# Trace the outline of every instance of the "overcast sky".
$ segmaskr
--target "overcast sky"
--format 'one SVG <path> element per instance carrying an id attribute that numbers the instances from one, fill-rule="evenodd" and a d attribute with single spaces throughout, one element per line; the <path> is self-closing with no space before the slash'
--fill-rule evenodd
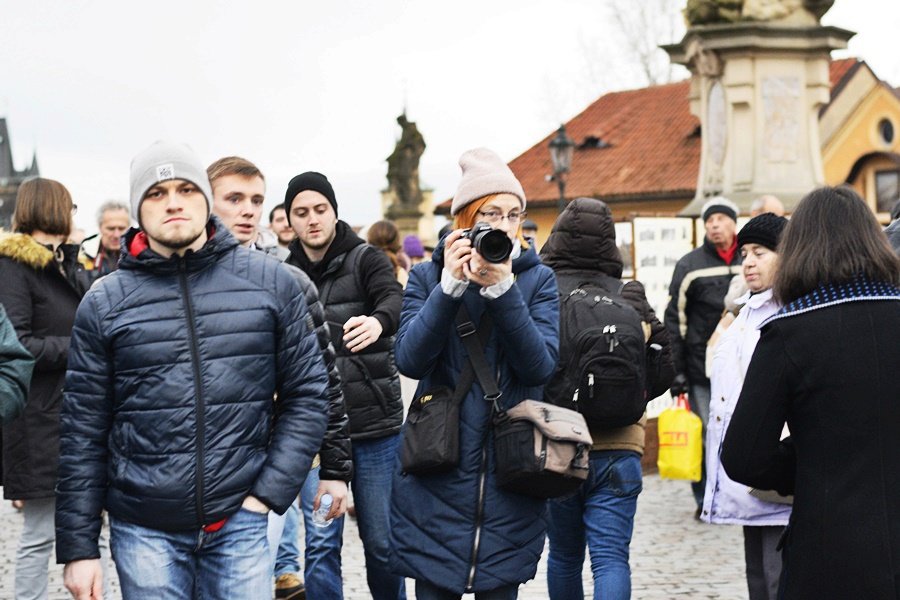
<path id="1" fill-rule="evenodd" d="M 302 170 L 320 170 L 334 183 L 342 217 L 356 225 L 380 218 L 380 191 L 385 185 L 386 162 L 400 131 L 394 120 L 405 106 L 429 144 L 419 168 L 423 185 L 434 188 L 436 201 L 452 196 L 458 176 L 457 157 L 468 148 L 488 145 L 509 161 L 606 91 L 640 86 L 640 79 L 616 49 L 617 35 L 603 0 L 460 0 L 445 2 L 398 0 L 325 2 L 169 1 L 138 3 L 104 0 L 6 0 L 0 23 L 0 113 L 8 117 L 16 167 L 24 168 L 36 148 L 42 175 L 64 182 L 79 205 L 78 224 L 90 230 L 96 205 L 109 198 L 127 200 L 130 159 L 157 138 L 188 142 L 206 163 L 233 153 L 254 161 L 268 177 L 268 208 L 281 201 L 288 179 Z M 848 53 L 865 59 L 879 76 L 900 87 L 900 56 L 896 42 L 900 24 L 900 3 L 896 0 L 838 0 L 823 22 L 858 31 Z"/>

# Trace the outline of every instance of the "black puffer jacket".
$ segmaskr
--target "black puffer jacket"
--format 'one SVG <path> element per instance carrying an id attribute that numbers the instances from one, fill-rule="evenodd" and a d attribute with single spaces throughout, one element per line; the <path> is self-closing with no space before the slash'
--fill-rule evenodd
<path id="1" fill-rule="evenodd" d="M 610 209 L 604 202 L 590 198 L 579 198 L 569 203 L 554 225 L 551 233 L 541 252 L 541 258 L 544 264 L 552 268 L 557 276 L 561 296 L 575 289 L 567 283 L 573 281 L 589 281 L 619 295 L 641 315 L 642 320 L 649 328 L 646 345 L 657 344 L 662 348 L 658 362 L 659 369 L 649 373 L 646 385 L 649 400 L 665 392 L 671 383 L 674 373 L 668 332 L 647 301 L 643 285 L 636 281 L 627 282 L 620 290 L 623 264 L 616 242 L 615 227 Z M 634 431 L 623 431 L 628 428 L 591 432 L 595 442 L 617 440 L 629 434 L 643 441 L 643 426 L 636 424 L 629 427 Z M 561 376 L 565 365 L 560 365 L 545 389 L 548 394 L 555 388 L 554 384 Z M 549 398 L 554 402 L 562 404 L 558 398 Z"/>
<path id="2" fill-rule="evenodd" d="M 291 255 L 286 262 L 303 270 L 317 286 L 336 353 L 350 425 L 351 439 L 374 439 L 398 433 L 403 420 L 403 410 L 398 372 L 394 360 L 394 335 L 397 329 L 404 290 L 395 279 L 391 263 L 383 253 L 366 244 L 342 221 L 338 221 L 335 238 L 321 261 L 312 264 L 296 239 L 290 245 Z M 378 340 L 358 353 L 351 353 L 344 347 L 342 326 L 351 316 L 368 315 L 377 318 L 384 330 Z"/>
<path id="3" fill-rule="evenodd" d="M 294 276 L 305 298 L 315 328 L 319 346 L 329 374 L 328 396 L 329 401 L 327 430 L 319 453 L 321 462 L 320 479 L 351 481 L 353 472 L 351 445 L 349 431 L 349 422 L 342 390 L 342 384 L 335 358 L 335 354 L 322 305 L 319 299 L 316 287 L 303 270 L 285 263 L 285 267 Z"/>
<path id="4" fill-rule="evenodd" d="M 51 250 L 37 242 L 30 235 L 12 234 L 0 240 L 0 299 L 21 343 L 36 360 L 24 414 L 3 427 L 3 497 L 10 499 L 29 499 L 54 497 L 59 451 L 59 416 L 71 334 L 77 306 L 86 289 L 88 280 L 77 260 L 78 246 L 64 245 L 60 247 L 64 259 L 58 264 Z"/>
<path id="5" fill-rule="evenodd" d="M 707 342 L 717 326 L 724 309 L 724 298 L 733 277 L 741 273 L 741 255 L 736 252 L 730 266 L 719 256 L 714 245 L 705 237 L 703 245 L 686 254 L 677 262 L 670 285 L 670 298 L 664 317 L 664 321 L 671 338 L 676 375 L 684 375 L 690 384 L 709 384 L 705 368 Z"/>
<path id="6" fill-rule="evenodd" d="M 190 530 L 225 518 L 237 511 L 246 495 L 252 494 L 278 513 L 283 513 L 294 499 L 322 442 L 326 424 L 328 378 L 304 298 L 293 276 L 275 260 L 241 247 L 214 216 L 209 227 L 209 241 L 198 251 L 165 259 L 147 248 L 144 234 L 132 230 L 125 239 L 128 250 L 117 271 L 96 282 L 77 311 L 61 420 L 61 455 L 57 500 L 57 560 L 62 563 L 98 556 L 99 514 L 104 507 L 116 518 L 165 531 Z"/>

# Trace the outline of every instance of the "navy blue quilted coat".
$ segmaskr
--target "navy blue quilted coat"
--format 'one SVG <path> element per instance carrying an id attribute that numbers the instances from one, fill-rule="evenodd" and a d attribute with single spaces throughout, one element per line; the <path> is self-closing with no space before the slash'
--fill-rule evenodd
<path id="1" fill-rule="evenodd" d="M 302 293 L 292 275 L 274 258 L 241 247 L 222 224 L 213 217 L 209 241 L 199 251 L 168 259 L 140 246 L 140 233 L 130 232 L 119 270 L 97 281 L 78 308 L 72 337 L 61 420 L 61 440 L 56 522 L 58 563 L 96 557 L 101 509 L 106 508 L 115 518 L 166 531 L 188 530 L 223 519 L 237 511 L 246 495 L 252 494 L 278 513 L 283 513 L 298 493 L 325 433 L 328 378 Z"/>
<path id="2" fill-rule="evenodd" d="M 392 488 L 391 517 L 392 570 L 458 593 L 490 590 L 505 585 L 521 583 L 533 579 L 544 544 L 546 521 L 544 501 L 500 490 L 495 484 L 493 440 L 487 434 L 490 408 L 477 381 L 462 402 L 460 421 L 460 465 L 450 473 L 420 477 L 401 473 L 398 459 Z M 493 331 L 485 350 L 486 359 L 498 376 L 504 409 L 524 400 L 542 398 L 542 386 L 552 376 L 558 359 L 558 303 L 555 276 L 530 249 L 512 262 L 516 281 L 510 290 L 495 300 L 483 299 L 474 283 L 459 300 L 444 294 L 439 284 L 443 247 L 436 249 L 433 262 L 414 266 L 405 292 L 400 328 L 396 341 L 396 362 L 403 374 L 420 380 L 416 395 L 441 384 L 453 387 L 468 359 L 455 327 L 455 317 L 462 301 L 476 325 L 486 310 L 492 315 Z M 484 497 L 479 503 L 479 489 L 484 475 Z"/>

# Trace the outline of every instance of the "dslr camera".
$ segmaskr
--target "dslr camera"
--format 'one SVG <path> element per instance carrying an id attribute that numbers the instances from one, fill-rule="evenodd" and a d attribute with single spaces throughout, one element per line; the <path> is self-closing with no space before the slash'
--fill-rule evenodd
<path id="1" fill-rule="evenodd" d="M 472 228 L 464 230 L 461 237 L 470 240 L 474 249 L 487 261 L 493 263 L 501 263 L 506 261 L 511 254 L 513 246 L 507 234 L 502 230 L 494 229 L 487 222 L 477 222 Z"/>

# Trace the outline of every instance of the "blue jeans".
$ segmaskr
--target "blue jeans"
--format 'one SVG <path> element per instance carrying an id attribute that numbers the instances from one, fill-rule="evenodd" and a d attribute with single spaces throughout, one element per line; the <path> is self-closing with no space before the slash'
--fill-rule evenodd
<path id="1" fill-rule="evenodd" d="M 421 580 L 416 580 L 415 586 L 416 600 L 459 600 L 461 595 L 443 589 Z M 518 593 L 518 585 L 510 585 L 492 590 L 479 592 L 474 593 L 475 600 L 516 600 Z"/>
<path id="2" fill-rule="evenodd" d="M 329 527 L 316 527 L 312 521 L 313 503 L 318 490 L 320 468 L 313 468 L 309 473 L 302 487 L 300 495 L 300 511 L 293 507 L 282 517 L 275 515 L 270 516 L 269 544 L 274 545 L 272 539 L 279 540 L 277 554 L 273 558 L 275 565 L 274 572 L 275 578 L 285 573 L 295 572 L 299 570 L 297 541 L 299 528 L 299 516 L 301 509 L 305 524 L 304 582 L 308 597 L 326 600 L 339 600 L 343 598 L 342 585 L 341 557 L 344 517 L 334 520 Z M 289 513 L 295 512 L 293 519 Z"/>
<path id="3" fill-rule="evenodd" d="M 176 532 L 168 532 L 145 527 L 110 516 L 111 548 L 124 600 L 176 600 L 188 598 L 216 599 L 237 598 L 252 600 L 270 600 L 272 587 L 268 546 L 266 537 L 267 515 L 241 509 L 230 517 L 220 531 L 208 533 L 200 529 Z"/>
<path id="4" fill-rule="evenodd" d="M 352 446 L 354 473 L 351 484 L 357 517 L 360 537 L 363 543 L 368 584 L 373 600 L 406 600 L 404 577 L 391 573 L 388 562 L 389 548 L 389 508 L 393 467 L 399 450 L 400 434 L 393 434 L 386 437 L 376 439 L 354 440 Z"/>
<path id="5" fill-rule="evenodd" d="M 696 482 L 691 482 L 692 491 L 698 507 L 702 508 L 704 500 L 706 481 L 706 462 L 705 458 L 706 454 L 705 446 L 706 438 L 706 431 L 709 418 L 711 393 L 710 384 L 691 384 L 688 399 L 691 410 L 701 419 L 703 425 L 701 438 L 703 442 L 703 448 L 702 473 L 700 481 Z"/>
<path id="6" fill-rule="evenodd" d="M 549 595 L 552 600 L 583 600 L 582 569 L 586 544 L 589 550 L 594 583 L 594 599 L 614 600 L 630 598 L 631 590 L 629 551 L 638 496 L 642 489 L 640 455 L 635 452 L 623 450 L 590 452 L 590 470 L 588 478 L 574 495 L 549 501 L 549 550 L 547 571 Z"/>
<path id="7" fill-rule="evenodd" d="M 283 516 L 284 522 L 281 536 L 278 542 L 274 570 L 275 578 L 288 573 L 296 573 L 300 571 L 298 542 L 300 510 L 298 504 L 299 496 L 290 506 Z M 270 540 L 270 549 L 272 544 Z"/>

